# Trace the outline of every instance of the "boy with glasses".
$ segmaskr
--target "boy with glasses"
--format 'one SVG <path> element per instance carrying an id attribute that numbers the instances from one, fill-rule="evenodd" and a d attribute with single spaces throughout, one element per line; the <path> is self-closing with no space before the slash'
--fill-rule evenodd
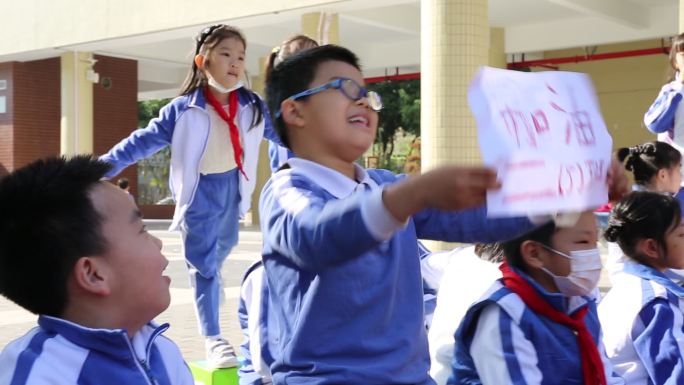
<path id="1" fill-rule="evenodd" d="M 462 242 L 488 242 L 511 238 L 534 227 L 526 218 L 486 220 L 485 190 L 499 187 L 494 171 L 481 167 L 446 166 L 409 179 L 383 170 L 365 170 L 354 162 L 374 143 L 381 100 L 379 95 L 366 90 L 356 55 L 341 47 L 329 45 L 307 50 L 287 59 L 273 70 L 267 82 L 267 99 L 279 137 L 296 155 L 267 182 L 260 199 L 261 226 L 264 236 L 263 259 L 271 298 L 269 311 L 274 319 L 269 325 L 269 351 L 276 353 L 271 368 L 274 384 L 389 384 L 431 384 L 426 333 L 423 321 L 423 294 L 417 238 Z"/>

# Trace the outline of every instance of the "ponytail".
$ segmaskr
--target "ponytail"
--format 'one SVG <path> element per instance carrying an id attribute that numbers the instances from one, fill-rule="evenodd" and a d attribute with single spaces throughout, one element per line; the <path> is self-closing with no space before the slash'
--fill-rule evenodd
<path id="1" fill-rule="evenodd" d="M 680 163 L 682 157 L 680 152 L 670 145 L 664 142 L 656 142 L 652 141 L 633 147 L 626 147 L 618 149 L 616 153 L 619 161 L 623 163 L 626 170 L 632 172 L 636 183 L 643 186 L 648 185 L 660 169 L 668 169 Z"/>

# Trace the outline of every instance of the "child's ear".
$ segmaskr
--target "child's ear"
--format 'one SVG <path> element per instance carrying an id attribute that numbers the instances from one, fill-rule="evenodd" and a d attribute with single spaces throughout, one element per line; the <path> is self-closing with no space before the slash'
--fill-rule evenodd
<path id="1" fill-rule="evenodd" d="M 304 125 L 305 121 L 300 112 L 299 105 L 296 101 L 289 99 L 285 99 L 281 104 L 281 115 L 286 125 L 291 126 L 295 126 L 300 127 Z"/>
<path id="2" fill-rule="evenodd" d="M 110 294 L 111 291 L 109 286 L 108 275 L 108 271 L 102 257 L 82 257 L 76 261 L 73 271 L 74 281 L 77 287 L 84 291 L 97 295 L 105 296 Z"/>
<path id="3" fill-rule="evenodd" d="M 194 62 L 199 69 L 205 69 L 203 68 L 204 62 L 204 56 L 200 54 L 196 54 L 194 58 Z"/>
<path id="4" fill-rule="evenodd" d="M 657 261 L 660 256 L 660 248 L 658 243 L 655 239 L 651 238 L 641 238 L 637 243 L 636 248 L 637 254 L 646 257 L 648 261 Z"/>
<path id="5" fill-rule="evenodd" d="M 527 266 L 537 269 L 544 267 L 544 264 L 541 258 L 541 247 L 538 242 L 528 240 L 523 242 L 520 246 L 520 253 L 522 257 L 523 261 Z"/>

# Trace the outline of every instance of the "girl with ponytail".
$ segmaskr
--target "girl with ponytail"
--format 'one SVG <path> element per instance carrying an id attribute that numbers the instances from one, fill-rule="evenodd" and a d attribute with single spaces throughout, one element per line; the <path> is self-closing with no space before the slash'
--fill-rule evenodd
<path id="1" fill-rule="evenodd" d="M 244 85 L 246 39 L 237 28 L 217 23 L 204 29 L 195 37 L 193 58 L 190 69 L 179 96 L 163 107 L 158 118 L 151 120 L 148 126 L 135 131 L 100 158 L 113 166 L 107 177 L 114 177 L 124 168 L 155 153 L 165 147 L 171 146 L 170 184 L 176 206 L 170 230 L 180 230 L 183 240 L 185 257 L 194 291 L 194 297 L 201 335 L 205 338 L 208 365 L 219 368 L 237 366 L 238 362 L 232 346 L 220 335 L 219 318 L 219 306 L 221 295 L 221 266 L 238 240 L 239 219 L 250 209 L 251 196 L 255 186 L 259 144 L 264 136 L 277 141 L 264 101 Z"/>
<path id="2" fill-rule="evenodd" d="M 615 372 L 623 377 L 626 384 L 684 384 L 684 360 L 681 345 L 684 340 L 684 289 L 666 275 L 672 269 L 684 269 L 684 229 L 678 200 L 669 195 L 653 192 L 633 192 L 618 202 L 612 210 L 604 236 L 608 241 L 618 244 L 626 257 L 620 278 L 613 281 L 613 287 L 601 302 L 598 309 L 606 352 L 612 363 Z"/>
<path id="3" fill-rule="evenodd" d="M 624 164 L 626 170 L 633 174 L 635 182 L 633 189 L 637 191 L 649 191 L 673 196 L 679 191 L 681 182 L 681 153 L 673 147 L 665 142 L 652 141 L 636 146 L 617 149 L 618 160 Z M 613 283 L 621 276 L 626 258 L 621 248 L 615 242 L 608 242 L 608 257 L 606 263 L 606 268 Z M 680 281 L 684 281 L 684 271 L 675 271 L 665 273 L 671 278 Z"/>

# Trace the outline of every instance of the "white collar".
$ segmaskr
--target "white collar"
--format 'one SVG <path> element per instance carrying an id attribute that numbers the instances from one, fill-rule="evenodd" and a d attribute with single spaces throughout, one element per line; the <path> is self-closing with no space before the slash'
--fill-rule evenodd
<path id="1" fill-rule="evenodd" d="M 371 179 L 365 169 L 354 162 L 355 175 L 355 179 L 360 181 L 359 183 L 351 179 L 335 170 L 311 161 L 299 158 L 290 158 L 287 162 L 293 172 L 306 176 L 338 199 L 344 198 L 350 195 L 358 188 L 362 185 L 367 185 L 372 189 L 378 187 L 378 183 Z"/>

